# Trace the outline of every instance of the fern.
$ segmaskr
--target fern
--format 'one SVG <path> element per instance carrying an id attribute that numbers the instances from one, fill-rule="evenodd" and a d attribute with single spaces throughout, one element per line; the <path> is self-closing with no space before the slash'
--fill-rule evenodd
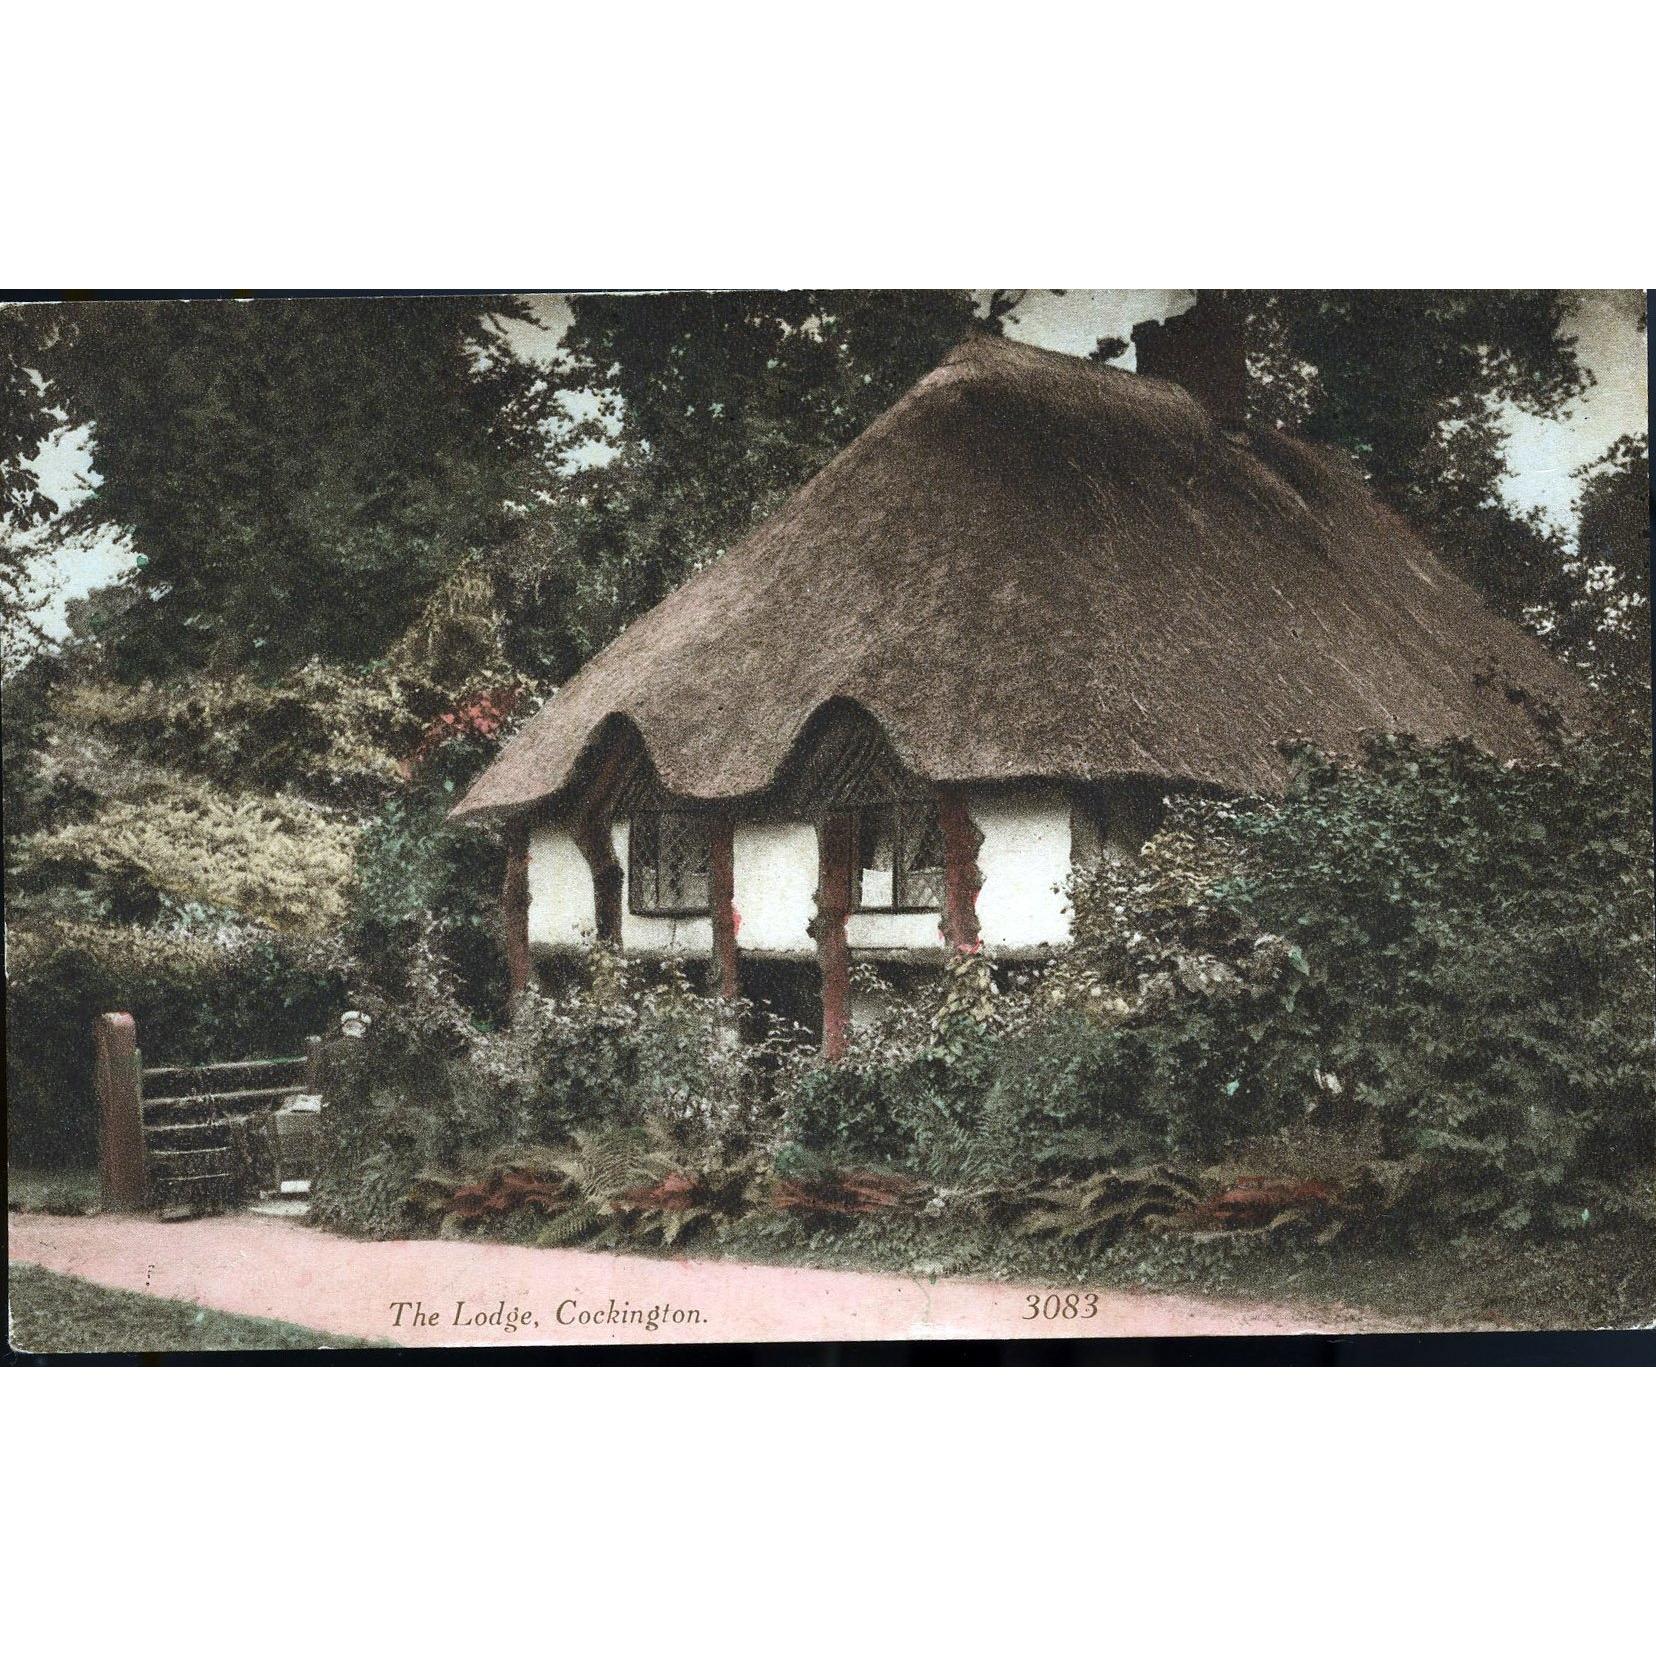
<path id="1" fill-rule="evenodd" d="M 615 1228 L 612 1217 L 588 1201 L 583 1201 L 570 1207 L 541 1228 L 535 1235 L 535 1245 L 552 1248 L 572 1246 L 579 1243 L 601 1240 Z"/>

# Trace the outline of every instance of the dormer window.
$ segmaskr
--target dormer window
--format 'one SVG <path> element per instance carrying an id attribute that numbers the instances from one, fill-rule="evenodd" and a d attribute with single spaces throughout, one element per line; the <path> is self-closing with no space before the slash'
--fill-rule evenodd
<path id="1" fill-rule="evenodd" d="M 858 911 L 933 912 L 941 910 L 944 887 L 944 850 L 935 801 L 919 798 L 907 798 L 859 808 L 856 813 L 857 866 L 853 871 L 853 903 Z"/>
<path id="2" fill-rule="evenodd" d="M 696 916 L 710 913 L 710 839 L 707 818 L 700 813 L 664 810 L 639 812 L 631 818 L 628 840 L 628 909 L 635 916 Z"/>

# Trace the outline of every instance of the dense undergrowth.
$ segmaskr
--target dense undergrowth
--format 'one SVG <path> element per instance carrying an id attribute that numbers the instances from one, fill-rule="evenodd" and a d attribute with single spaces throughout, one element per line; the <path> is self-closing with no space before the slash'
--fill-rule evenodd
<path id="1" fill-rule="evenodd" d="M 526 690 L 493 644 L 499 626 L 488 585 L 469 564 L 439 591 L 387 659 L 356 671 L 311 661 L 269 682 L 247 672 L 161 685 L 119 683 L 95 639 L 58 658 L 41 658 L 6 682 L 5 763 L 8 1160 L 33 1167 L 84 1164 L 95 1157 L 91 1032 L 95 1016 L 116 1009 L 134 1014 L 146 1063 L 169 1064 L 296 1054 L 371 984 L 392 995 L 419 939 L 444 953 L 458 994 L 476 1013 L 500 1005 L 505 985 L 496 921 L 501 849 L 490 837 L 445 822 L 455 796 L 498 749 Z"/>
<path id="2" fill-rule="evenodd" d="M 1561 742 L 1554 764 L 1504 767 L 1469 749 L 1379 740 L 1356 765 L 1301 752 L 1285 801 L 1178 800 L 1140 859 L 1102 863 L 1077 882 L 1075 946 L 1047 971 L 1009 970 L 963 955 L 930 991 L 888 992 L 841 1064 L 825 1066 L 763 1008 L 721 1006 L 676 974 L 596 954 L 583 978 L 554 997 L 525 996 L 509 1029 L 480 1029 L 466 1013 L 439 948 L 422 948 L 337 1081 L 318 1220 L 363 1235 L 488 1233 L 546 1245 L 698 1248 L 989 1274 L 1099 1272 L 1199 1283 L 1360 1280 L 1364 1262 L 1428 1255 L 1443 1261 L 1518 1257 L 1574 1286 L 1585 1321 L 1656 1315 L 1656 1168 L 1648 743 L 1604 738 Z"/>

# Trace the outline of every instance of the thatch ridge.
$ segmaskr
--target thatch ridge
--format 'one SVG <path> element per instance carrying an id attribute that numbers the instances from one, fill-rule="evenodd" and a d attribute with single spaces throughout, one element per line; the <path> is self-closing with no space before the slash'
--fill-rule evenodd
<path id="1" fill-rule="evenodd" d="M 1287 775 L 1279 744 L 1298 736 L 1347 753 L 1371 730 L 1471 739 L 1502 757 L 1532 757 L 1540 746 L 1522 697 L 1554 702 L 1570 717 L 1586 706 L 1580 684 L 1532 638 L 1495 616 L 1377 498 L 1348 460 L 1276 432 L 1227 433 L 1179 386 L 986 335 L 962 344 L 740 543 L 623 631 L 550 701 L 471 788 L 455 815 L 499 817 L 559 799 L 606 721 L 624 720 L 637 733 L 666 789 L 689 798 L 730 801 L 768 789 L 817 710 L 838 698 L 857 703 L 881 723 L 902 763 L 935 782 L 1040 777 L 1094 782 L 1130 773 L 1239 791 L 1278 790 Z"/>

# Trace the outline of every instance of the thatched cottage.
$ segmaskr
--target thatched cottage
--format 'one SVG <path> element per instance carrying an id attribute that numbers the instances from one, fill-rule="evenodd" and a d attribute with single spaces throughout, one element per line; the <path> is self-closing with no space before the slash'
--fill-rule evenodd
<path id="1" fill-rule="evenodd" d="M 467 792 L 455 815 L 505 824 L 510 848 L 505 901 L 515 984 L 527 983 L 533 964 L 605 939 L 629 953 L 704 961 L 722 992 L 806 990 L 832 1054 L 845 1039 L 851 961 L 938 962 L 956 948 L 1005 957 L 1051 955 L 1070 935 L 1065 885 L 1079 858 L 1143 845 L 1169 788 L 1275 790 L 1286 778 L 1279 743 L 1296 734 L 1347 752 L 1370 730 L 1471 738 L 1502 757 L 1537 752 L 1532 701 L 1576 702 L 1574 683 L 1535 641 L 1494 615 L 1380 502 L 1345 458 L 1241 421 L 1244 368 L 1239 332 L 1221 301 L 1205 300 L 1183 318 L 1137 330 L 1137 374 L 986 336 L 969 338 L 750 535 L 629 627 L 560 690 Z"/>

